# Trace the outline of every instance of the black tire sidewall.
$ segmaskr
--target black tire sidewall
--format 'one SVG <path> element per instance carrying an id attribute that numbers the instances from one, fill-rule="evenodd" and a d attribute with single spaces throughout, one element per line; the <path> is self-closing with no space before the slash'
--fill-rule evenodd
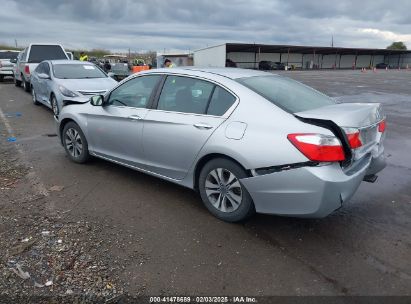
<path id="1" fill-rule="evenodd" d="M 38 103 L 37 98 L 35 94 L 36 94 L 34 89 L 32 88 L 31 87 L 32 100 L 34 105 L 39 105 L 39 101 Z"/>
<path id="2" fill-rule="evenodd" d="M 51 102 L 52 110 L 54 115 L 57 116 L 59 115 L 59 110 L 56 98 L 53 94 L 51 97 Z M 56 105 L 57 111 L 57 113 L 55 113 L 53 107 L 53 103 L 57 104 Z"/>
<path id="3" fill-rule="evenodd" d="M 205 190 L 205 181 L 208 174 L 213 170 L 217 168 L 223 168 L 228 170 L 234 174 L 239 180 L 248 176 L 244 169 L 240 166 L 234 162 L 228 159 L 221 158 L 217 158 L 210 161 L 203 167 L 200 173 L 198 181 L 198 186 L 201 197 L 207 209 L 215 216 L 220 219 L 224 221 L 231 222 L 237 222 L 242 221 L 246 219 L 255 213 L 255 209 L 254 204 L 250 195 L 244 186 L 241 184 L 242 188 L 242 192 L 243 196 L 242 201 L 238 209 L 230 213 L 226 213 L 218 210 L 212 205 L 207 196 Z"/>
<path id="4" fill-rule="evenodd" d="M 85 163 L 89 158 L 88 143 L 84 134 L 79 126 L 74 122 L 68 122 L 64 127 L 62 133 L 62 140 L 65 151 L 68 156 L 73 162 L 80 163 Z M 83 148 L 80 156 L 76 158 L 71 155 L 67 148 L 65 144 L 65 135 L 68 129 L 71 129 L 69 128 L 75 129 L 79 134 L 82 141 Z"/>

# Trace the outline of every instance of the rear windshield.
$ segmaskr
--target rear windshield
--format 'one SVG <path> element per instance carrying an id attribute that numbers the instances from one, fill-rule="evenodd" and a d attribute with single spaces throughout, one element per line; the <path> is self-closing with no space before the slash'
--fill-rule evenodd
<path id="1" fill-rule="evenodd" d="M 32 45 L 31 47 L 29 56 L 28 61 L 30 63 L 39 63 L 44 60 L 46 60 L 67 59 L 66 53 L 64 51 L 61 46 L 57 45 Z"/>
<path id="2" fill-rule="evenodd" d="M 236 80 L 239 82 L 265 98 L 274 104 L 288 112 L 293 113 L 309 110 L 329 105 L 335 104 L 335 102 L 329 97 L 303 84 L 288 78 L 276 76 L 254 76 L 256 77 L 241 78 Z"/>
<path id="3" fill-rule="evenodd" d="M 97 66 L 90 64 L 54 64 L 53 69 L 54 77 L 62 79 L 74 79 L 97 78 L 103 78 L 107 77 L 105 73 L 100 70 Z"/>
<path id="4" fill-rule="evenodd" d="M 2 51 L 0 51 L 0 59 L 16 59 L 18 55 L 18 52 Z"/>

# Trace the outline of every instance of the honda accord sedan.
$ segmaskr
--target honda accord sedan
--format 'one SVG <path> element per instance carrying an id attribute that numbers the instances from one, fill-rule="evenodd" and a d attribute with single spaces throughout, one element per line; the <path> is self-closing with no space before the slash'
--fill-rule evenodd
<path id="1" fill-rule="evenodd" d="M 95 65 L 88 62 L 69 60 L 48 60 L 40 63 L 31 75 L 31 90 L 33 103 L 37 105 L 43 104 L 52 109 L 55 115 L 58 116 L 59 112 L 63 105 L 62 101 L 67 98 L 80 98 L 87 99 L 94 95 L 104 94 L 118 83 Z"/>
<path id="2" fill-rule="evenodd" d="M 362 181 L 375 182 L 376 174 L 385 167 L 383 142 L 386 123 L 380 103 L 355 103 L 337 104 L 334 100 L 311 88 L 293 80 L 266 72 L 231 68 L 203 69 L 193 68 L 159 69 L 132 75 L 105 94 L 94 96 L 87 102 L 67 98 L 58 119 L 58 132 L 63 146 L 69 158 L 76 163 L 85 163 L 92 155 L 169 181 L 198 191 L 207 209 L 215 216 L 225 221 L 233 222 L 243 220 L 256 212 L 261 213 L 301 217 L 324 217 L 341 207 L 355 192 Z"/>

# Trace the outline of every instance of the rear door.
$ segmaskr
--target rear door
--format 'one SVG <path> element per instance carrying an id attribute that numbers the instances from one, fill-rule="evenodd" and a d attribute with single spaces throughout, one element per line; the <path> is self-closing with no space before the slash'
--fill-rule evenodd
<path id="1" fill-rule="evenodd" d="M 228 108 L 224 109 L 210 104 L 219 87 L 212 83 L 201 79 L 182 76 L 168 75 L 159 95 L 156 108 L 149 111 L 145 119 L 143 135 L 145 162 L 148 170 L 166 177 L 179 180 L 184 178 L 193 163 L 195 158 L 208 139 L 220 124 L 225 120 L 222 116 Z M 236 98 L 230 94 L 232 106 Z"/>
<path id="2" fill-rule="evenodd" d="M 143 123 L 148 111 L 147 107 L 152 99 L 157 85 L 162 76 L 158 75 L 147 75 L 133 78 L 122 84 L 111 92 L 104 106 L 100 106 L 92 107 L 87 116 L 88 127 L 87 132 L 90 150 L 99 156 L 123 163 L 132 166 L 140 168 L 145 168 L 142 162 L 143 156 L 142 139 Z"/>

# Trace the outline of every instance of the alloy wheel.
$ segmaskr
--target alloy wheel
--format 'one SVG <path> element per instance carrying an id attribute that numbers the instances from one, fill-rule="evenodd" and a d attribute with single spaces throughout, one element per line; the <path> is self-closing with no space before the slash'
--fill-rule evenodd
<path id="1" fill-rule="evenodd" d="M 72 128 L 68 128 L 65 134 L 65 145 L 67 150 L 73 158 L 77 158 L 82 154 L 83 148 L 83 144 L 80 135 L 76 129 Z"/>
<path id="2" fill-rule="evenodd" d="M 52 110 L 55 116 L 58 116 L 59 114 L 59 112 L 57 104 L 56 98 L 53 96 L 51 100 L 51 102 Z"/>
<path id="3" fill-rule="evenodd" d="M 243 196 L 242 187 L 237 177 L 233 173 L 226 169 L 222 168 L 218 168 L 211 171 L 207 176 L 205 182 L 205 191 L 209 201 L 216 209 L 222 212 L 232 212 L 238 209 L 242 201 Z"/>
<path id="4" fill-rule="evenodd" d="M 35 92 L 33 88 L 32 89 L 32 99 L 33 103 L 37 103 Z"/>

